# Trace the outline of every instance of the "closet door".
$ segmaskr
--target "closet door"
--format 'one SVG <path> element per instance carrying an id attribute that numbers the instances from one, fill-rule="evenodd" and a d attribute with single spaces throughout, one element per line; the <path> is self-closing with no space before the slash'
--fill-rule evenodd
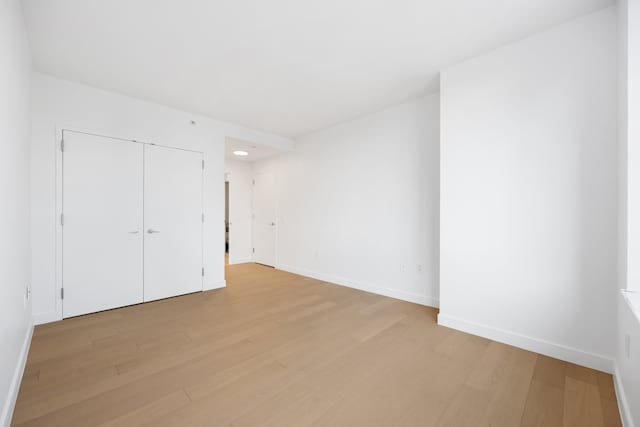
<path id="1" fill-rule="evenodd" d="M 144 241 L 144 301 L 150 301 L 202 290 L 202 269 L 203 265 L 202 252 L 202 153 L 151 145 L 146 145 L 145 150 L 145 167 L 144 174 L 145 192 L 144 215 L 145 220 Z"/>
<path id="2" fill-rule="evenodd" d="M 62 276 L 64 293 L 63 306 L 63 317 L 69 317 L 142 302 L 143 266 L 143 146 L 137 143 L 79 133 L 64 131 L 63 172 L 63 219 L 62 235 L 63 269 Z"/>

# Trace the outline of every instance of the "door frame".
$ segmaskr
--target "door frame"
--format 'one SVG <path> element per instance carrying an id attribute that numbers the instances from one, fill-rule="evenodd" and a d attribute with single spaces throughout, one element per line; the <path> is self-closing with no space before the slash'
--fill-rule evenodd
<path id="1" fill-rule="evenodd" d="M 121 136 L 115 136 L 73 126 L 67 126 L 58 124 L 55 127 L 53 146 L 55 154 L 55 214 L 53 219 L 55 226 L 55 266 L 54 303 L 55 316 L 44 314 L 38 317 L 38 324 L 43 323 L 50 322 L 63 319 L 63 300 L 61 296 L 63 285 L 63 226 L 61 220 L 63 212 L 63 192 L 64 188 L 63 177 L 63 169 L 64 165 L 61 144 L 65 131 L 119 140 L 124 141 L 157 146 L 199 153 L 204 157 L 205 152 L 193 150 L 129 138 Z M 203 214 L 204 219 L 204 170 L 203 168 L 201 194 Z M 204 267 L 204 231 L 201 235 L 202 242 L 201 247 L 203 269 Z M 204 277 L 203 279 L 203 291 L 204 289 Z"/>

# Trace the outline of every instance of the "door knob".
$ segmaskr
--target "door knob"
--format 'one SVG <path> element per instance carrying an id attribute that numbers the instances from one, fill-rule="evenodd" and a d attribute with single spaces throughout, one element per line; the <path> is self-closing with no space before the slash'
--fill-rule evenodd
<path id="1" fill-rule="evenodd" d="M 275 222 L 271 222 L 270 224 L 271 226 L 275 226 L 276 225 Z"/>
<path id="2" fill-rule="evenodd" d="M 147 231 L 148 235 L 149 234 L 159 233 L 161 231 L 151 229 L 150 227 Z"/>

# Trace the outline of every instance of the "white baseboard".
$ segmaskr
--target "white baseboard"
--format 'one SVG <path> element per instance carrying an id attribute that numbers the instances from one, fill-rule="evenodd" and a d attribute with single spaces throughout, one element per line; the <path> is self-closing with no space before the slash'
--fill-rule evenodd
<path id="1" fill-rule="evenodd" d="M 60 320 L 62 320 L 62 319 L 58 317 L 57 313 L 54 311 L 50 311 L 52 312 L 38 313 L 33 315 L 33 322 L 36 326 L 37 325 L 48 323 Z"/>
<path id="2" fill-rule="evenodd" d="M 241 258 L 239 259 L 235 259 L 233 260 L 229 259 L 229 265 L 232 265 L 245 263 L 249 263 L 253 262 L 253 259 L 251 258 Z"/>
<path id="3" fill-rule="evenodd" d="M 614 387 L 617 399 L 620 414 L 622 423 L 624 427 L 634 427 L 634 425 L 631 413 L 630 408 L 624 389 L 619 369 L 617 362 L 614 362 L 614 371 L 613 375 L 614 381 Z"/>
<path id="4" fill-rule="evenodd" d="M 11 382 L 6 402 L 5 401 L 0 418 L 0 425 L 2 426 L 9 427 L 13 413 L 25 367 L 32 337 L 34 328 L 33 319 L 30 319 L 20 353 Z"/>
<path id="5" fill-rule="evenodd" d="M 608 373 L 613 373 L 614 366 L 612 358 L 587 352 L 559 344 L 553 343 L 516 333 L 469 321 L 453 316 L 448 315 L 441 312 L 438 316 L 438 324 L 447 327 L 482 337 L 562 360 Z"/>
<path id="6" fill-rule="evenodd" d="M 37 313 L 33 315 L 33 324 L 38 325 L 57 321 L 62 320 L 55 311 L 50 311 L 52 312 Z M 205 291 L 222 288 L 226 287 L 226 281 L 222 280 L 208 284 L 204 284 L 203 291 Z"/>
<path id="7" fill-rule="evenodd" d="M 286 265 L 278 264 L 275 268 L 292 273 L 316 279 L 335 284 L 360 290 L 397 299 L 418 304 L 436 308 L 440 305 L 438 298 L 408 292 L 399 290 L 386 288 L 368 284 L 361 282 L 329 275 Z"/>
<path id="8" fill-rule="evenodd" d="M 205 291 L 223 288 L 226 287 L 226 280 L 221 280 L 223 281 L 219 281 L 211 283 L 203 287 L 203 291 Z"/>

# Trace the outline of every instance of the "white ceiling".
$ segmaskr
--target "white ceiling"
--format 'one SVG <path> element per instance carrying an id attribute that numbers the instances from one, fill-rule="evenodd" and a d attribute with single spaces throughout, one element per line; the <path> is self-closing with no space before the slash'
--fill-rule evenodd
<path id="1" fill-rule="evenodd" d="M 225 140 L 225 156 L 227 159 L 251 163 L 252 162 L 266 158 L 285 151 L 264 145 L 261 145 L 246 141 L 240 140 L 235 138 L 227 137 Z M 238 156 L 233 154 L 233 151 L 245 151 L 249 153 L 247 156 Z"/>
<path id="2" fill-rule="evenodd" d="M 96 0 L 23 0 L 36 70 L 106 89 L 290 137 L 294 137 L 438 90 L 438 70 L 456 62 L 554 25 L 613 4 L 613 0 Z"/>

